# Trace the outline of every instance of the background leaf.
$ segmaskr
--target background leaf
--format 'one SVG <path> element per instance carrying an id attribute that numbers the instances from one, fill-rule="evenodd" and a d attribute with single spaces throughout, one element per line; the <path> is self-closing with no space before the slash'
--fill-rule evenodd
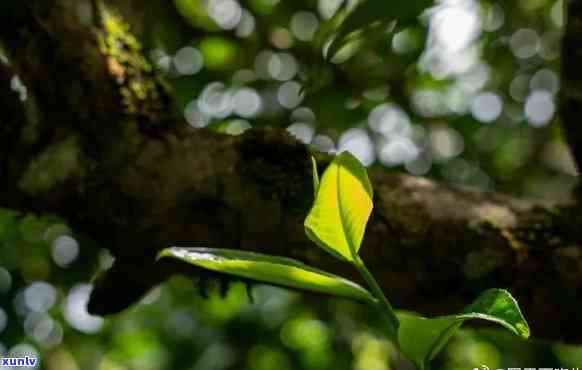
<path id="1" fill-rule="evenodd" d="M 315 202 L 305 221 L 305 228 L 307 236 L 318 245 L 338 258 L 350 261 L 354 261 L 360 247 L 368 220 L 373 208 L 372 198 L 373 192 L 366 170 L 362 164 L 348 152 L 343 152 L 334 159 L 323 174 Z"/>
<path id="2" fill-rule="evenodd" d="M 426 318 L 410 313 L 398 313 L 400 324 L 398 339 L 402 351 L 421 370 L 426 369 L 430 360 L 434 358 L 465 321 L 472 319 L 480 319 L 496 323 L 506 328 L 515 334 L 524 338 L 528 338 L 530 334 L 529 326 L 523 316 L 517 303 L 508 291 L 499 289 L 490 289 L 481 294 L 474 303 L 468 306 L 461 314 L 431 318 Z"/>
<path id="3" fill-rule="evenodd" d="M 159 258 L 172 257 L 202 268 L 216 272 L 231 275 L 269 284 L 333 295 L 372 303 L 376 301 L 366 289 L 353 282 L 343 278 L 305 265 L 298 261 L 289 258 L 277 257 L 250 252 L 224 249 L 172 247 L 160 251 Z"/>
<path id="4" fill-rule="evenodd" d="M 364 0 L 354 8 L 351 12 L 346 15 L 344 10 L 340 11 L 335 17 L 344 18 L 343 22 L 337 29 L 337 33 L 334 39 L 329 46 L 325 54 L 327 59 L 332 59 L 337 52 L 341 49 L 347 36 L 355 31 L 359 31 L 378 22 L 387 23 L 394 21 L 405 21 L 415 19 L 427 8 L 433 3 L 433 0 L 409 0 L 392 4 L 383 0 Z"/>

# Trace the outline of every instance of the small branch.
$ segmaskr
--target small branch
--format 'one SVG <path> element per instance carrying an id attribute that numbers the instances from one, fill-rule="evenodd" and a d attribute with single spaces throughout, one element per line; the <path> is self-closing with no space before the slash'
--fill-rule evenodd
<path id="1" fill-rule="evenodd" d="M 381 288 L 370 271 L 366 267 L 364 262 L 359 257 L 355 263 L 356 267 L 368 285 L 374 295 L 379 302 L 378 306 L 380 317 L 387 317 L 388 325 L 388 336 L 396 340 L 399 326 L 399 321 L 392 306 L 389 302 Z"/>

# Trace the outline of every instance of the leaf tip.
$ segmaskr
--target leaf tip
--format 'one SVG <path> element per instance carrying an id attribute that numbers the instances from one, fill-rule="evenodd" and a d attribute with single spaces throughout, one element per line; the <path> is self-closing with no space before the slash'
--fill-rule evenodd
<path id="1" fill-rule="evenodd" d="M 342 163 L 348 168 L 356 169 L 356 171 L 360 173 L 356 175 L 356 176 L 360 181 L 365 190 L 372 199 L 373 197 L 373 188 L 369 179 L 366 167 L 358 158 L 348 151 L 342 151 L 338 156 L 337 160 Z"/>
<path id="2" fill-rule="evenodd" d="M 530 329 L 526 322 L 522 323 L 521 322 L 515 324 L 515 327 L 520 337 L 527 339 L 529 338 L 531 333 L 530 330 Z"/>
<path id="3" fill-rule="evenodd" d="M 156 257 L 156 261 L 158 261 L 163 258 L 165 257 L 169 257 L 173 256 L 173 252 L 172 250 L 173 248 L 169 247 L 171 248 L 166 248 L 162 250 L 159 252 L 158 253 Z"/>

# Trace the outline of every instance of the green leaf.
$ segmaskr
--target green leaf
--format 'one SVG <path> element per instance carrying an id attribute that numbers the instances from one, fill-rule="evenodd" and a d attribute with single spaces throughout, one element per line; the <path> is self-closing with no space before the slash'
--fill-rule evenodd
<path id="1" fill-rule="evenodd" d="M 314 189 L 314 196 L 316 199 L 319 186 L 320 182 L 319 177 L 316 159 L 313 156 L 311 157 L 312 165 L 313 187 Z"/>
<path id="2" fill-rule="evenodd" d="M 219 121 L 206 126 L 206 129 L 219 133 L 224 134 L 235 136 L 239 135 L 246 131 L 246 130 L 250 128 L 250 124 L 244 120 L 236 119 L 231 120 Z"/>
<path id="3" fill-rule="evenodd" d="M 427 8 L 433 4 L 433 0 L 409 0 L 392 4 L 384 0 L 363 0 L 351 11 L 344 10 L 340 11 L 334 18 L 344 19 L 337 29 L 336 36 L 327 49 L 326 54 L 326 59 L 332 59 L 337 52 L 341 49 L 347 36 L 356 31 L 360 31 L 365 28 L 372 26 L 380 22 L 386 24 L 393 21 L 408 21 L 416 19 Z"/>
<path id="4" fill-rule="evenodd" d="M 269 284 L 333 295 L 371 303 L 375 303 L 375 298 L 365 289 L 353 282 L 343 278 L 305 265 L 298 261 L 292 259 L 236 250 L 205 248 L 170 247 L 159 252 L 158 258 L 169 257 L 178 259 L 201 268 L 224 274 L 230 275 Z"/>
<path id="5" fill-rule="evenodd" d="M 228 120 L 223 120 L 225 121 L 221 121 L 215 122 L 207 126 L 205 127 L 210 130 L 218 133 L 227 134 L 227 130 L 231 122 Z"/>
<path id="6" fill-rule="evenodd" d="M 524 338 L 528 338 L 530 334 L 529 326 L 524 318 L 516 301 L 507 290 L 492 289 L 484 292 L 478 297 L 476 301 L 467 307 L 460 314 L 433 318 L 426 318 L 410 313 L 398 313 L 400 324 L 398 335 L 399 344 L 402 351 L 420 370 L 427 369 L 429 363 L 440 351 L 465 321 L 473 319 L 480 319 L 496 323 L 506 328 L 515 334 Z"/>
<path id="7" fill-rule="evenodd" d="M 304 223 L 307 236 L 319 246 L 338 258 L 353 262 L 357 260 L 358 253 L 373 206 L 372 200 L 373 196 L 373 191 L 364 166 L 348 152 L 343 152 L 335 158 L 325 171 L 321 180 L 315 201 Z"/>

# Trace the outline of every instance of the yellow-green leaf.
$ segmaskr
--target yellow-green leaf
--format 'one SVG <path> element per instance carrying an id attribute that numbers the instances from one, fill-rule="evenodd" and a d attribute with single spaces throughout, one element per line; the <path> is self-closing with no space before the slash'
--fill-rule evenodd
<path id="1" fill-rule="evenodd" d="M 350 280 L 307 266 L 300 262 L 289 258 L 271 256 L 257 253 L 235 250 L 207 248 L 196 248 L 172 247 L 163 250 L 159 253 L 158 258 L 168 257 L 178 259 L 201 268 L 224 274 L 243 278 L 269 284 L 333 295 L 371 303 L 375 303 L 375 298 L 365 289 Z"/>
<path id="2" fill-rule="evenodd" d="M 321 180 L 315 201 L 304 223 L 307 236 L 319 246 L 338 258 L 350 261 L 355 261 L 365 232 L 365 228 L 373 208 L 373 191 L 364 166 L 348 152 L 343 152 L 335 158 L 325 171 Z"/>

